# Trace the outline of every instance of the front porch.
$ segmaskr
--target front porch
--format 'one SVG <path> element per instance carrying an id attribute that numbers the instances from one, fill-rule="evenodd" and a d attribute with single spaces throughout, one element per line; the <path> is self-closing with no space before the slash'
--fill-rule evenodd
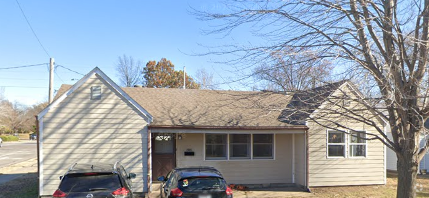
<path id="1" fill-rule="evenodd" d="M 223 175 L 229 184 L 240 184 L 252 187 L 287 186 L 306 186 L 306 146 L 304 130 L 199 130 L 161 129 L 154 128 L 150 129 L 151 139 L 150 157 L 151 161 L 150 166 L 152 181 L 156 181 L 157 177 L 162 175 L 165 176 L 173 167 L 204 166 L 212 166 L 219 170 Z M 149 183 L 151 191 L 157 190 Z"/>

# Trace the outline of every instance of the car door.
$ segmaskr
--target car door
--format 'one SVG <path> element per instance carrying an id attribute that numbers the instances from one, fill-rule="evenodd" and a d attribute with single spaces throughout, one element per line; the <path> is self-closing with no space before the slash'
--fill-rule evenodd
<path id="1" fill-rule="evenodd" d="M 168 197 L 170 193 L 171 189 L 171 186 L 174 182 L 176 173 L 174 171 L 170 171 L 167 175 L 167 179 L 165 183 L 163 183 L 162 189 L 163 197 Z"/>
<path id="2" fill-rule="evenodd" d="M 128 187 L 129 188 L 133 190 L 132 182 L 130 177 L 129 176 L 129 175 L 123 166 L 121 165 L 119 168 L 120 172 L 122 176 L 125 180 L 126 183 Z"/>

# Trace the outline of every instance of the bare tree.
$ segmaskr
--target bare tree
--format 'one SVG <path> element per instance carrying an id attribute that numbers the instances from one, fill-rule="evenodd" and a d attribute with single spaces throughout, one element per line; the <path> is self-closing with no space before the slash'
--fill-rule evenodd
<path id="1" fill-rule="evenodd" d="M 388 0 L 306 0 L 302 1 L 282 0 L 275 1 L 269 0 L 241 1 L 227 1 L 228 5 L 218 13 L 209 13 L 202 11 L 196 13 L 201 19 L 223 21 L 225 24 L 211 33 L 230 33 L 240 26 L 253 28 L 254 34 L 268 40 L 266 45 L 244 47 L 233 45 L 227 46 L 220 54 L 230 53 L 242 55 L 236 60 L 243 61 L 259 61 L 267 58 L 266 51 L 283 51 L 286 47 L 303 48 L 317 52 L 320 59 L 326 59 L 336 64 L 339 69 L 352 65 L 366 71 L 370 75 L 372 80 L 364 83 L 369 86 L 376 86 L 379 97 L 375 98 L 353 99 L 375 112 L 379 116 L 388 121 L 394 140 L 389 140 L 383 130 L 366 117 L 350 116 L 350 119 L 369 124 L 376 128 L 379 134 L 374 136 L 395 152 L 398 158 L 398 178 L 397 197 L 416 197 L 415 189 L 418 165 L 429 147 L 428 141 L 423 148 L 419 148 L 419 138 L 423 128 L 423 123 L 429 116 L 428 90 L 426 84 L 424 75 L 427 71 L 429 31 L 429 0 L 402 1 Z M 383 103 L 381 110 L 375 103 Z M 341 108 L 350 114 L 354 114 L 346 108 Z"/>
<path id="2" fill-rule="evenodd" d="M 122 57 L 120 56 L 118 57 L 118 61 L 116 65 L 116 69 L 117 75 L 119 78 L 120 84 L 121 86 L 130 87 L 142 82 L 142 78 L 143 74 L 142 75 L 143 70 L 143 66 L 140 61 L 135 61 L 133 57 L 124 55 Z"/>
<path id="3" fill-rule="evenodd" d="M 204 69 L 201 69 L 197 70 L 196 74 L 195 79 L 198 84 L 200 84 L 202 90 L 203 89 L 212 89 L 210 90 L 218 89 L 218 87 L 213 79 L 213 74 L 208 72 L 203 68 Z"/>
<path id="4" fill-rule="evenodd" d="M 330 80 L 329 78 L 333 67 L 332 68 L 329 61 L 319 60 L 317 53 L 303 49 L 286 48 L 285 50 L 271 52 L 270 57 L 266 62 L 261 65 L 256 67 L 253 72 L 253 76 L 257 79 L 267 82 L 266 86 L 266 90 L 279 91 L 293 91 L 304 90 L 321 86 Z"/>

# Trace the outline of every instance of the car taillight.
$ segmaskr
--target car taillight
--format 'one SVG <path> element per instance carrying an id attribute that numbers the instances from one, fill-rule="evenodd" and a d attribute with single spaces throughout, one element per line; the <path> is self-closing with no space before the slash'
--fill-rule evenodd
<path id="1" fill-rule="evenodd" d="M 171 190 L 171 196 L 175 197 L 179 197 L 183 195 L 183 193 L 179 188 L 175 188 Z"/>
<path id="2" fill-rule="evenodd" d="M 128 195 L 129 191 L 129 190 L 124 187 L 118 189 L 113 192 L 112 191 L 112 195 Z"/>
<path id="3" fill-rule="evenodd" d="M 58 189 L 54 192 L 53 197 L 66 197 L 66 193 L 63 192 L 59 189 Z"/>
<path id="4" fill-rule="evenodd" d="M 233 195 L 233 192 L 231 188 L 229 187 L 227 187 L 226 192 L 227 195 Z"/>

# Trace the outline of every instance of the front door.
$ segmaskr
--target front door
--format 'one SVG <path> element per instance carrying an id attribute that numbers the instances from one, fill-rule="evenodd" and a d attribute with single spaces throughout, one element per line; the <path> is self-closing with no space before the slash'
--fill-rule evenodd
<path id="1" fill-rule="evenodd" d="M 176 167 L 175 144 L 175 136 L 172 134 L 153 134 L 152 141 L 152 171 L 153 175 L 152 180 L 157 181 L 158 176 L 166 176 L 169 171 Z"/>

